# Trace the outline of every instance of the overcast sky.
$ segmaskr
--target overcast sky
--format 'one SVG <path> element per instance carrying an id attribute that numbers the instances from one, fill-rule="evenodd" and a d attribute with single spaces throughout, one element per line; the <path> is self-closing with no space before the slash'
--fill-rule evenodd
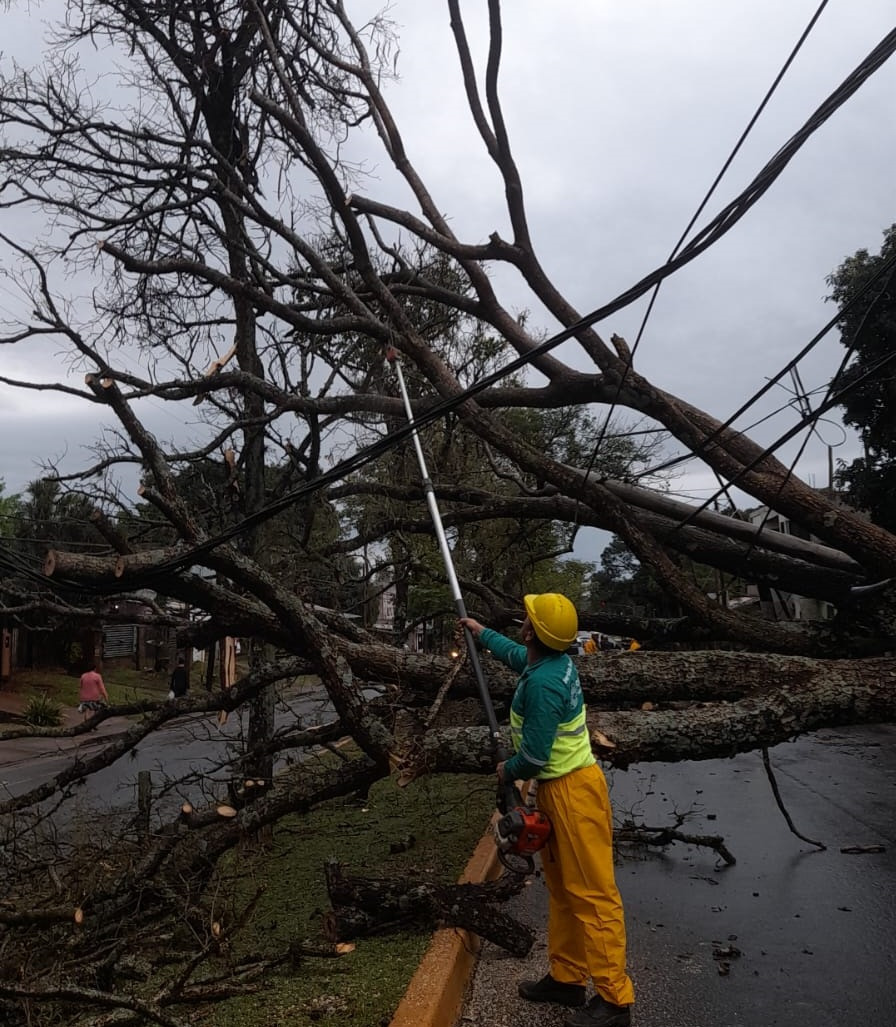
<path id="1" fill-rule="evenodd" d="M 582 313 L 598 307 L 665 260 L 813 14 L 818 0 L 614 0 L 513 0 L 504 4 L 504 52 L 500 88 L 515 158 L 522 173 L 535 246 L 548 273 Z M 724 419 L 796 353 L 833 314 L 824 278 L 858 248 L 879 249 L 882 230 L 896 220 L 896 60 L 889 61 L 805 146 L 775 185 L 726 238 L 664 284 L 637 355 L 636 368 L 657 384 Z M 445 4 L 437 0 L 397 0 L 389 10 L 401 40 L 397 82 L 387 88 L 410 154 L 457 232 L 465 241 L 480 242 L 496 229 L 509 238 L 501 185 L 466 112 Z M 703 223 L 734 196 L 894 25 L 893 0 L 832 0 L 705 213 Z M 0 475 L 14 491 L 36 474 L 36 459 L 78 449 L 89 436 L 91 415 L 42 395 L 16 399 L 0 386 Z M 63 5 L 55 0 L 4 15 L 5 57 L 39 60 L 41 21 Z M 809 391 L 823 387 L 844 353 L 834 332 L 801 367 L 802 382 Z M 825 425 L 796 470 L 816 485 L 827 484 L 827 448 L 846 437 L 836 425 Z M 497 279 L 511 307 L 532 310 L 532 323 L 551 333 L 559 327 L 534 304 L 521 284 L 502 272 Z M 615 332 L 634 340 L 644 308 L 643 301 L 598 326 L 605 338 Z M 407 197 L 376 157 L 367 193 L 399 201 Z M 487 4 L 480 0 L 462 4 L 479 56 L 484 54 Z M 703 497 L 714 479 L 694 468 L 675 487 Z M 792 414 L 768 422 L 753 434 L 766 443 L 792 423 Z M 742 427 L 788 400 L 778 387 Z M 22 363 L 0 348 L 0 373 L 22 373 Z M 156 428 L 163 436 L 172 429 L 171 417 L 159 408 Z M 834 455 L 849 459 L 857 450 L 849 436 Z M 374 10 L 374 4 L 347 1 L 351 14 Z M 29 359 L 32 372 L 48 358 L 40 352 Z M 57 359 L 47 376 L 62 374 Z M 571 344 L 562 353 L 579 362 Z"/>

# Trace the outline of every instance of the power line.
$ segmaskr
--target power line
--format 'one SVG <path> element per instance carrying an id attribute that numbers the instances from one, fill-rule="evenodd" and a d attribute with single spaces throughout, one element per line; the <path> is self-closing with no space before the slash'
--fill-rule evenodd
<path id="1" fill-rule="evenodd" d="M 805 427 L 814 425 L 821 415 L 842 402 L 843 398 L 896 359 L 896 349 L 893 352 L 886 354 L 867 368 L 865 372 L 835 393 L 829 390 L 828 395 L 815 410 L 806 414 L 793 426 L 740 470 L 730 479 L 726 488 L 734 484 L 801 431 Z M 700 513 L 722 494 L 720 490 L 694 510 L 674 527 L 675 532 L 686 526 Z M 793 471 L 791 466 L 779 488 L 778 495 Z"/>
<path id="2" fill-rule="evenodd" d="M 800 407 L 804 420 L 809 419 L 810 429 L 790 464 L 784 477 L 777 488 L 775 502 L 780 497 L 806 447 L 813 432 L 817 433 L 817 424 L 825 404 L 832 398 L 834 386 L 844 373 L 857 347 L 861 335 L 870 316 L 876 305 L 886 293 L 896 271 L 896 266 L 890 272 L 887 280 L 867 308 L 851 338 L 849 347 L 827 389 L 825 398 L 817 412 L 813 414 L 807 397 L 803 395 Z M 764 528 L 771 516 L 772 504 L 766 506 L 766 512 L 755 536 L 750 542 L 745 559 L 753 551 Z M 888 355 L 878 366 L 883 367 L 890 360 Z M 802 386 L 797 374 L 793 380 Z M 863 375 L 861 380 L 868 375 Z"/>
<path id="3" fill-rule="evenodd" d="M 806 27 L 751 118 L 731 152 L 673 248 L 668 259 L 672 260 L 676 256 L 748 137 L 827 5 L 828 0 L 823 0 Z M 660 281 L 654 287 L 636 337 L 619 380 L 613 400 L 606 415 L 603 427 L 586 470 L 586 480 L 591 473 L 604 440 L 606 431 L 631 368 L 661 287 Z"/>
<path id="4" fill-rule="evenodd" d="M 782 369 L 762 386 L 719 426 L 694 450 L 685 455 L 670 459 L 639 473 L 637 477 L 655 474 L 681 463 L 702 456 L 719 436 L 732 426 L 735 421 L 769 391 L 816 346 L 825 335 L 841 321 L 844 314 L 853 308 L 882 277 L 896 268 L 896 251 L 884 260 L 875 272 L 850 300 L 845 303 L 837 312 Z M 762 421 L 754 422 L 753 428 Z"/>
<path id="5" fill-rule="evenodd" d="M 615 298 L 452 397 L 435 404 L 416 417 L 413 423 L 399 428 L 340 462 L 334 467 L 251 515 L 231 528 L 189 549 L 183 554 L 145 572 L 143 576 L 146 580 L 187 567 L 198 557 L 273 516 L 308 495 L 358 470 L 409 437 L 412 432 L 439 419 L 517 370 L 533 362 L 536 357 L 547 353 L 585 329 L 626 307 L 709 248 L 729 231 L 766 192 L 809 138 L 825 123 L 896 50 L 896 32 L 895 28 L 885 37 L 821 105 L 743 190 L 721 211 L 673 258 L 651 272 Z M 64 583 L 82 591 L 90 587 L 80 583 Z"/>

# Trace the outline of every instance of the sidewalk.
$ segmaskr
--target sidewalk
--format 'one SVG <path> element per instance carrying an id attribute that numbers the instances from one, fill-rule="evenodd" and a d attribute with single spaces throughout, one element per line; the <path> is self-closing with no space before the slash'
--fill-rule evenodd
<path id="1" fill-rule="evenodd" d="M 131 726 L 132 721 L 124 717 L 110 717 L 103 721 L 95 730 L 78 735 L 62 737 L 22 737 L 0 740 L 0 765 L 7 765 L 49 754 L 56 755 L 74 750 L 85 744 L 92 744 L 98 740 L 119 734 Z M 29 697 L 19 692 L 0 688 L 0 735 L 8 729 L 28 726 L 22 717 Z M 71 728 L 80 725 L 84 718 L 75 707 L 63 706 L 61 728 Z"/>

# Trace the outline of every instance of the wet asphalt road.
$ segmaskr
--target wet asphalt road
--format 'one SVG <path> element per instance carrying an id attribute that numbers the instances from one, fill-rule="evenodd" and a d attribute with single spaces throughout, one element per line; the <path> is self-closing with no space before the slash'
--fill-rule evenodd
<path id="1" fill-rule="evenodd" d="M 896 726 L 886 725 L 823 732 L 773 749 L 770 756 L 782 798 L 799 832 L 828 846 L 821 852 L 792 834 L 778 809 L 759 754 L 688 764 L 646 764 L 610 775 L 617 821 L 633 810 L 644 824 L 666 826 L 675 812 L 692 811 L 683 832 L 722 835 L 738 864 L 724 868 L 711 850 L 677 843 L 658 855 L 628 853 L 616 872 L 626 910 L 630 970 L 638 996 L 633 1021 L 636 1027 L 817 1027 L 896 1023 Z M 530 957 L 522 963 L 487 945 L 461 1023 L 466 1027 L 554 1027 L 563 1023 L 563 1009 L 526 1004 L 514 994 L 518 978 L 540 976 L 546 969 L 543 929 Z M 539 879 L 515 901 L 515 914 L 532 926 L 546 924 L 546 895 Z M 847 854 L 840 849 L 855 846 L 884 846 L 884 852 Z M 717 950 L 732 947 L 739 951 L 721 959 Z"/>
<path id="2" fill-rule="evenodd" d="M 151 734 L 131 752 L 108 767 L 93 774 L 75 790 L 75 801 L 63 807 L 57 816 L 57 825 L 69 818 L 101 811 L 129 811 L 135 808 L 138 771 L 150 771 L 156 791 L 167 781 L 177 783 L 154 800 L 155 815 L 163 819 L 175 814 L 185 800 L 200 805 L 226 796 L 222 782 L 233 776 L 233 762 L 238 756 L 241 741 L 247 729 L 248 714 L 243 711 L 231 715 L 222 727 L 212 715 L 193 715 L 173 721 Z M 0 766 L 0 796 L 21 794 L 40 785 L 71 765 L 81 755 L 90 756 L 105 742 L 102 736 L 90 737 L 79 746 L 54 753 L 51 748 L 39 755 Z M 278 730 L 320 724 L 334 714 L 323 690 L 313 689 L 278 703 L 275 716 Z"/>

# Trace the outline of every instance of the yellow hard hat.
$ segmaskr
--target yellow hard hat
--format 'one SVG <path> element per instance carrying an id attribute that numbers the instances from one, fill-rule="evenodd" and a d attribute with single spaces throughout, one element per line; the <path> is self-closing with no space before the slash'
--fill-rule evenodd
<path id="1" fill-rule="evenodd" d="M 554 650 L 562 651 L 569 647 L 576 639 L 578 627 L 578 621 L 575 607 L 569 599 L 559 593 L 545 593 L 524 595 L 524 604 L 527 615 L 536 635 L 542 643 Z"/>

